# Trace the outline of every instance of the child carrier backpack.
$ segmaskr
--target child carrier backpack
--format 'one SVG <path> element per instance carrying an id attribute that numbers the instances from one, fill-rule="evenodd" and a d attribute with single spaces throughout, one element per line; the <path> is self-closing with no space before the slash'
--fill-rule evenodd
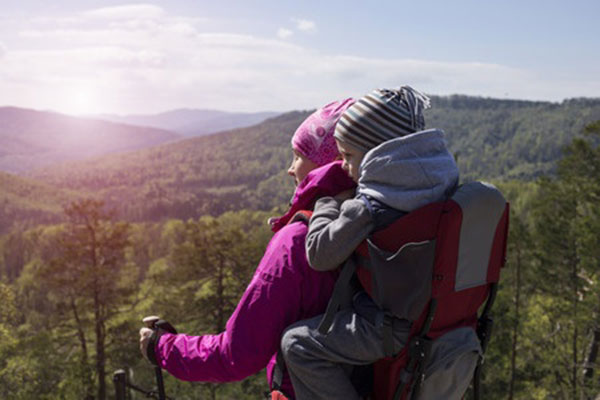
<path id="1" fill-rule="evenodd" d="M 375 232 L 359 246 L 343 267 L 318 330 L 327 333 L 342 301 L 347 297 L 355 275 L 364 289 L 384 313 L 383 328 L 383 344 L 387 357 L 376 362 L 373 366 L 371 393 L 366 398 L 374 400 L 408 400 L 461 399 L 473 380 L 474 398 L 480 398 L 480 377 L 483 358 L 491 333 L 492 323 L 489 313 L 494 301 L 501 268 L 505 263 L 509 213 L 509 205 L 499 191 L 490 184 L 475 182 L 462 185 L 446 200 L 429 204 L 402 216 L 386 227 Z M 392 327 L 396 319 L 406 319 L 412 322 L 407 344 L 398 354 L 394 353 Z M 307 219 L 307 212 L 302 212 L 298 218 Z M 479 310 L 485 302 L 481 315 Z"/>
<path id="2" fill-rule="evenodd" d="M 505 262 L 509 212 L 509 205 L 499 191 L 491 185 L 479 182 L 460 185 L 449 199 L 424 206 L 401 217 L 387 227 L 374 233 L 362 243 L 344 266 L 320 327 L 322 333 L 326 333 L 355 272 L 361 284 L 377 305 L 385 311 L 383 327 L 383 346 L 389 356 L 374 363 L 372 400 L 403 399 L 458 399 L 462 397 L 474 375 L 475 398 L 479 397 L 481 364 L 491 331 L 492 322 L 489 314 L 496 292 L 501 268 Z M 412 321 L 408 344 L 396 355 L 393 350 L 392 326 L 396 318 Z M 477 311 L 486 303 L 480 317 Z"/>

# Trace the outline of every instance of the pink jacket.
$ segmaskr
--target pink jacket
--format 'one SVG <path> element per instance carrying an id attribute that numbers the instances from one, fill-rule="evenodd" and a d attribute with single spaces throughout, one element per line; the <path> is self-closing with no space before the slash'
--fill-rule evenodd
<path id="1" fill-rule="evenodd" d="M 324 196 L 330 196 L 353 187 L 354 183 L 341 168 L 341 162 L 335 162 L 311 171 L 297 188 L 289 211 L 273 223 L 274 235 L 269 243 L 252 279 L 232 315 L 227 322 L 225 331 L 215 335 L 192 336 L 184 334 L 162 334 L 155 352 L 157 360 L 161 366 L 178 379 L 190 381 L 226 382 L 241 380 L 267 367 L 267 378 L 271 386 L 273 369 L 282 334 L 286 327 L 297 321 L 318 315 L 324 312 L 338 274 L 337 270 L 328 272 L 318 272 L 309 267 L 305 253 L 305 240 L 308 226 L 303 222 L 288 223 L 298 210 L 312 208 L 317 198 Z M 292 395 L 293 390 L 288 377 L 284 376 L 283 391 Z"/>

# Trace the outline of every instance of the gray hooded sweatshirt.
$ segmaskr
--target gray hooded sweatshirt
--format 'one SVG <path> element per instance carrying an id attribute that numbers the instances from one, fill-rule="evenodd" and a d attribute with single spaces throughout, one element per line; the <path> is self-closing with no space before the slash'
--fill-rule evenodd
<path id="1" fill-rule="evenodd" d="M 359 178 L 356 197 L 345 201 L 330 197 L 323 197 L 316 202 L 313 215 L 310 220 L 306 244 L 307 259 L 314 269 L 323 271 L 335 269 L 347 259 L 357 247 L 376 228 L 373 203 L 379 203 L 386 207 L 408 213 L 427 204 L 443 199 L 449 191 L 457 185 L 459 176 L 458 169 L 454 159 L 447 149 L 442 130 L 429 129 L 387 141 L 372 149 L 366 153 L 359 168 Z"/>

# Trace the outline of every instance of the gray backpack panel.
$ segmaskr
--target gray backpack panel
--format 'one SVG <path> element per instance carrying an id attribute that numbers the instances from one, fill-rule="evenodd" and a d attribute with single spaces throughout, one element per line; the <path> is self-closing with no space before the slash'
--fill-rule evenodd
<path id="1" fill-rule="evenodd" d="M 496 228 L 505 210 L 506 201 L 500 192 L 493 185 L 481 182 L 472 182 L 461 186 L 451 198 L 460 205 L 462 212 L 462 218 L 455 285 L 455 292 L 486 284 L 487 280 L 488 266 Z"/>
<path id="2" fill-rule="evenodd" d="M 433 341 L 432 350 L 425 371 L 425 380 L 416 400 L 446 400 L 461 399 L 468 388 L 478 361 L 482 354 L 479 340 L 474 330 L 468 327 L 464 327 L 449 332 Z"/>
<path id="3" fill-rule="evenodd" d="M 389 252 L 379 248 L 367 238 L 370 258 L 369 262 L 372 276 L 372 294 L 374 302 L 381 308 L 390 312 L 397 318 L 413 321 L 418 319 L 431 296 L 432 283 L 431 279 L 434 265 L 436 241 L 434 240 L 407 243 L 395 252 Z"/>

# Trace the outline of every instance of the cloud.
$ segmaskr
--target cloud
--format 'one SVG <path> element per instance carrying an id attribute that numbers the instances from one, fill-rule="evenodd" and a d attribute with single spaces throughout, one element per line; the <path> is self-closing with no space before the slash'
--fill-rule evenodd
<path id="1" fill-rule="evenodd" d="M 465 94 L 504 97 L 507 92 L 513 98 L 561 100 L 565 97 L 596 96 L 600 91 L 600 81 L 577 77 L 558 81 L 524 70 L 498 64 L 471 62 L 450 62 L 396 58 L 390 59 L 330 54 L 284 40 L 292 30 L 281 27 L 276 38 L 267 38 L 250 35 L 205 30 L 205 20 L 174 15 L 154 6 L 123 6 L 70 15 L 60 19 L 31 21 L 21 25 L 20 42 L 10 42 L 10 52 L 0 43 L 0 103 L 68 112 L 72 104 L 73 93 L 84 93 L 98 112 L 135 113 L 157 112 L 180 107 L 193 107 L 240 111 L 311 109 L 339 98 L 362 95 L 377 87 L 396 87 L 405 83 L 430 94 Z M 4 34 L 10 25 L 0 25 L 0 37 L 9 37 Z"/>
<path id="2" fill-rule="evenodd" d="M 293 31 L 290 30 L 285 28 L 279 28 L 277 32 L 277 36 L 280 38 L 285 40 L 286 39 L 293 35 Z"/>
<path id="3" fill-rule="evenodd" d="M 82 16 L 86 18 L 103 19 L 115 20 L 124 19 L 155 19 L 164 17 L 165 13 L 163 9 L 157 6 L 150 4 L 134 4 L 132 5 L 125 5 L 95 9 L 82 13 Z"/>
<path id="4" fill-rule="evenodd" d="M 292 20 L 295 24 L 297 29 L 304 32 L 311 33 L 315 33 L 317 30 L 316 23 L 313 21 L 304 19 L 292 18 Z"/>

